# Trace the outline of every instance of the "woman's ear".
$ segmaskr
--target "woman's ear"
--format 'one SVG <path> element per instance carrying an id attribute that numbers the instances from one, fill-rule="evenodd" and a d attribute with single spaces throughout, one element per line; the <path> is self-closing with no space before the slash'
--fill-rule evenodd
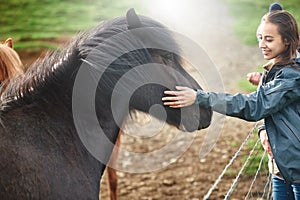
<path id="1" fill-rule="evenodd" d="M 286 46 L 290 45 L 290 41 L 289 43 L 287 39 L 284 39 L 284 42 Z"/>
<path id="2" fill-rule="evenodd" d="M 10 38 L 6 39 L 6 41 L 4 43 L 4 45 L 9 46 L 7 47 L 13 48 L 13 43 L 11 38 Z"/>

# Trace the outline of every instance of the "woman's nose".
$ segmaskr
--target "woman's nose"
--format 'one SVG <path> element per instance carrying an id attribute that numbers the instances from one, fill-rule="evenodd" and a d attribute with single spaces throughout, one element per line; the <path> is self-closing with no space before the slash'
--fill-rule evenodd
<path id="1" fill-rule="evenodd" d="M 265 42 L 262 38 L 260 41 L 259 39 L 259 48 L 265 48 L 266 46 Z"/>

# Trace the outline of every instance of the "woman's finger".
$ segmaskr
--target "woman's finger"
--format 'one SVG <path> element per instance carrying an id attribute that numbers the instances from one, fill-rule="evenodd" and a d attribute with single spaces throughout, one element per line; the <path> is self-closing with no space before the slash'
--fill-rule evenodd
<path id="1" fill-rule="evenodd" d="M 166 96 L 168 97 L 164 97 L 163 96 L 162 101 L 175 101 L 175 102 L 179 100 L 180 99 L 176 96 Z"/>

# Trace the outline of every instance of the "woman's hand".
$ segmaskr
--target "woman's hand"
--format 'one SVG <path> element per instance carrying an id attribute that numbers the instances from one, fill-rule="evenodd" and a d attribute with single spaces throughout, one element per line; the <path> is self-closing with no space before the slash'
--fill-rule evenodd
<path id="1" fill-rule="evenodd" d="M 261 80 L 261 74 L 258 72 L 251 72 L 253 73 L 248 73 L 247 76 L 247 80 L 254 85 L 257 85 L 255 86 L 259 85 L 259 84 Z"/>
<path id="2" fill-rule="evenodd" d="M 169 95 L 173 95 L 171 96 L 164 97 L 163 96 L 162 101 L 164 101 L 164 105 L 170 106 L 172 108 L 179 108 L 187 106 L 189 106 L 195 103 L 196 99 L 197 93 L 194 89 L 188 88 L 189 87 L 176 86 L 177 91 L 165 91 L 164 94 Z"/>
<path id="3" fill-rule="evenodd" d="M 270 154 L 271 158 L 273 158 L 273 154 L 272 153 L 270 144 L 268 138 L 266 131 L 267 130 L 261 130 L 259 135 L 261 140 L 261 143 L 264 149 L 268 154 L 269 156 Z"/>

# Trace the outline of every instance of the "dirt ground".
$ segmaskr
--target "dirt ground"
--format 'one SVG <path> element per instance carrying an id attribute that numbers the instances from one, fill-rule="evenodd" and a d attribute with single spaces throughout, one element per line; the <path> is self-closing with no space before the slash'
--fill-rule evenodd
<path id="1" fill-rule="evenodd" d="M 120 153 L 118 165 L 120 170 L 118 172 L 118 195 L 120 200 L 195 200 L 202 199 L 212 186 L 254 125 L 254 123 L 228 117 L 214 120 L 217 132 L 212 129 L 207 129 L 196 132 L 191 139 L 180 135 L 175 128 L 165 125 L 152 136 L 125 134 L 121 136 L 121 148 L 126 150 Z M 214 64 L 215 70 L 220 74 L 223 90 L 233 93 L 240 91 L 236 84 L 240 79 L 245 77 L 247 73 L 254 70 L 258 65 L 263 63 L 258 48 L 245 46 L 237 39 L 232 30 L 232 24 L 233 20 L 230 16 L 226 7 L 216 0 L 189 0 L 185 1 L 172 1 L 184 10 L 189 10 L 179 18 L 160 14 L 153 9 L 148 12 L 150 16 L 160 20 L 170 28 L 191 38 L 203 48 Z M 227 173 L 208 199 L 223 199 L 236 175 L 232 173 Z M 244 176 L 239 182 L 230 199 L 244 199 L 253 177 Z M 136 160 L 130 154 L 140 153 L 147 154 L 158 151 L 164 147 L 168 147 L 166 151 L 149 160 Z M 42 52 L 28 52 L 19 52 L 24 63 L 30 64 L 34 59 L 44 54 Z M 101 183 L 101 200 L 109 199 L 107 188 L 106 172 Z M 235 162 L 230 170 L 234 173 L 240 169 L 242 162 L 239 157 L 239 161 Z M 137 113 L 137 123 L 147 123 L 148 117 Z M 207 83 L 205 89 L 217 89 L 212 83 Z M 188 4 L 188 7 L 183 7 L 179 2 Z M 181 154 L 177 155 L 178 148 L 182 150 Z M 189 144 L 183 148 L 179 145 Z M 175 138 L 176 142 L 170 142 Z M 248 155 L 247 151 L 242 155 Z"/>

